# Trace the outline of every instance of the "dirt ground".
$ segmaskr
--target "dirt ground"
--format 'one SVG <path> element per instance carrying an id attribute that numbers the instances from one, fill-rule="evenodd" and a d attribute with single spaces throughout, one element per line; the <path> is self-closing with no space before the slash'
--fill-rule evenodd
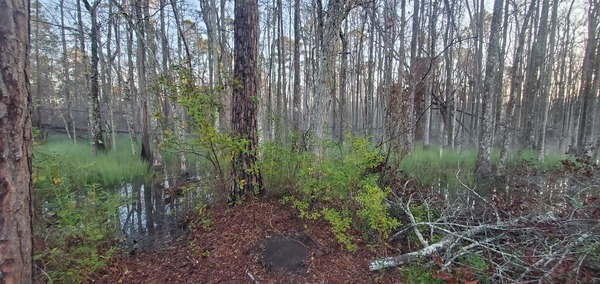
<path id="1" fill-rule="evenodd" d="M 98 274 L 95 283 L 402 283 L 398 269 L 392 269 L 382 272 L 369 272 L 368 267 L 369 262 L 377 258 L 396 254 L 390 248 L 370 246 L 358 240 L 359 249 L 352 253 L 344 250 L 336 241 L 325 222 L 300 219 L 295 210 L 275 200 L 248 200 L 241 205 L 230 208 L 224 203 L 214 204 L 207 208 L 203 215 L 191 217 L 185 233 L 166 245 L 158 248 L 152 248 L 126 256 L 117 257 L 104 269 Z"/>

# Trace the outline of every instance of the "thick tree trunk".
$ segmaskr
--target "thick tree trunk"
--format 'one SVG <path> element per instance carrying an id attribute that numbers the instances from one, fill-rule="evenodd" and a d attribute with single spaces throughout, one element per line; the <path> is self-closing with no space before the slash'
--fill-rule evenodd
<path id="1" fill-rule="evenodd" d="M 29 79 L 29 53 L 30 49 L 29 36 L 29 1 L 21 0 L 4 0 L 0 12 L 0 90 L 0 162 L 0 227 L 0 283 L 32 283 L 33 262 L 32 239 L 32 185 L 31 181 L 32 161 L 32 151 L 31 120 L 30 113 L 31 101 Z"/>
<path id="2" fill-rule="evenodd" d="M 257 67 L 258 19 L 258 0 L 235 0 L 234 42 L 235 64 L 234 70 L 236 85 L 233 91 L 233 104 L 231 121 L 234 132 L 238 139 L 243 139 L 245 150 L 237 150 L 232 161 L 231 184 L 229 199 L 230 205 L 242 200 L 243 196 L 247 191 L 262 195 L 263 191 L 261 173 L 257 166 L 258 144 L 257 122 L 258 92 Z"/>

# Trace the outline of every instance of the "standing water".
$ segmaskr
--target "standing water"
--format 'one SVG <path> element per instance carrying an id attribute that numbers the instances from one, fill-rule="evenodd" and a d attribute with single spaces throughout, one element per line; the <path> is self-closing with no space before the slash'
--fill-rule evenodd
<path id="1" fill-rule="evenodd" d="M 202 194 L 197 182 L 185 187 L 169 185 L 176 184 L 166 179 L 161 183 L 151 183 L 137 182 L 126 183 L 118 189 L 120 194 L 129 201 L 118 208 L 119 222 L 119 230 L 125 240 L 126 247 L 133 253 L 153 248 L 160 248 L 166 246 L 182 233 L 185 214 L 194 209 L 199 202 L 204 202 L 198 197 L 210 198 L 208 194 Z"/>

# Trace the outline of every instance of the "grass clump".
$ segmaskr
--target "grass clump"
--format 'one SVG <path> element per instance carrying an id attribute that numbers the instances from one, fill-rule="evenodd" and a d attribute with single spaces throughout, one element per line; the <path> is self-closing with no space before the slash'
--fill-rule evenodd
<path id="1" fill-rule="evenodd" d="M 57 168 L 62 173 L 68 174 L 68 178 L 70 178 L 72 183 L 82 186 L 86 184 L 98 183 L 107 186 L 113 186 L 119 184 L 124 181 L 128 181 L 147 176 L 149 172 L 147 164 L 140 159 L 132 154 L 128 138 L 121 135 L 117 141 L 117 149 L 104 153 L 95 154 L 89 144 L 83 141 L 79 143 L 75 144 L 69 141 L 67 137 L 63 136 L 51 136 L 45 142 L 35 146 L 34 165 L 43 166 L 51 166 Z"/>
<path id="2" fill-rule="evenodd" d="M 432 145 L 425 150 L 421 147 L 417 147 L 400 162 L 400 168 L 405 175 L 410 179 L 418 181 L 421 185 L 429 187 L 434 186 L 446 186 L 449 188 L 457 188 L 462 187 L 461 182 L 471 187 L 475 182 L 473 172 L 477 156 L 477 151 L 473 149 L 459 151 L 447 149 Z"/>

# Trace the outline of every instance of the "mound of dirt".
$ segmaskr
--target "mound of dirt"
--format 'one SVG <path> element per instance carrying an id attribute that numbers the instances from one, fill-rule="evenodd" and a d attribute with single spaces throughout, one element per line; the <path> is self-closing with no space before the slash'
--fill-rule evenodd
<path id="1" fill-rule="evenodd" d="M 268 236 L 257 244 L 251 251 L 251 253 L 257 256 L 260 263 L 269 271 L 282 271 L 299 274 L 306 272 L 306 268 L 305 261 L 310 252 L 310 247 L 313 243 L 311 239 L 306 235 L 300 236 L 289 236 L 287 237 L 275 235 L 277 236 Z"/>

